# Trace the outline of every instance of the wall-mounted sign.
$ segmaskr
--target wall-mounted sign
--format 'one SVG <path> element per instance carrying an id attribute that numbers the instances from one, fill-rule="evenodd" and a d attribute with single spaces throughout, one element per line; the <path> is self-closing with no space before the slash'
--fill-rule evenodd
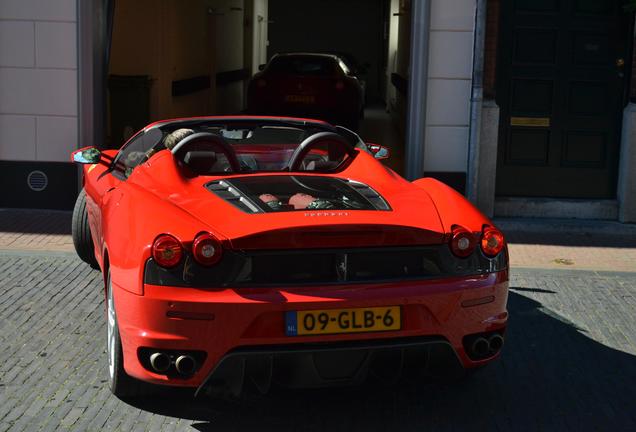
<path id="1" fill-rule="evenodd" d="M 511 126 L 534 127 L 550 127 L 551 121 L 549 117 L 512 117 L 510 122 Z"/>

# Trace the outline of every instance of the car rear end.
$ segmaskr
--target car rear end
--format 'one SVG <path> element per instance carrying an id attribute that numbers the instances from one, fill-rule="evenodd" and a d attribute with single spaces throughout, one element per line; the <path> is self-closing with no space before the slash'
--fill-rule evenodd
<path id="1" fill-rule="evenodd" d="M 248 111 L 253 114 L 274 115 L 290 115 L 309 118 L 317 118 L 337 123 L 348 123 L 359 118 L 362 107 L 362 95 L 361 88 L 354 77 L 347 76 L 339 65 L 338 58 L 330 55 L 292 54 L 275 56 L 262 73 L 257 74 L 250 83 L 248 91 Z"/>
<path id="2" fill-rule="evenodd" d="M 503 235 L 487 223 L 477 232 L 456 225 L 450 232 L 405 225 L 344 222 L 348 211 L 318 211 L 294 212 L 294 217 L 315 221 L 298 227 L 254 229 L 252 235 L 219 239 L 204 230 L 185 239 L 166 234 L 156 238 L 145 264 L 142 296 L 122 291 L 118 314 L 127 327 L 121 329 L 126 371 L 134 377 L 154 383 L 240 393 L 248 381 L 264 392 L 274 383 L 295 388 L 359 383 L 370 375 L 390 377 L 408 369 L 434 373 L 453 367 L 462 369 L 482 366 L 500 355 L 507 320 L 508 258 Z M 260 220 L 288 219 L 289 214 L 260 214 Z M 213 191 L 239 207 L 242 201 L 217 189 Z M 235 185 L 226 191 L 242 189 Z"/>

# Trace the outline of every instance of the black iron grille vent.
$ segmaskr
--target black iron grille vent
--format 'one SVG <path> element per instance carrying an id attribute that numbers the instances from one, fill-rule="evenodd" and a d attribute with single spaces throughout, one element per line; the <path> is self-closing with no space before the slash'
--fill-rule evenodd
<path id="1" fill-rule="evenodd" d="M 226 181 L 216 181 L 208 184 L 206 186 L 210 191 L 214 193 L 219 197 L 232 204 L 241 210 L 247 213 L 262 213 L 263 211 L 248 198 L 232 185 Z"/>
<path id="2" fill-rule="evenodd" d="M 386 201 L 373 189 L 369 186 L 360 182 L 349 180 L 346 182 L 359 193 L 372 203 L 371 204 L 378 210 L 390 210 L 390 208 Z"/>
<path id="3" fill-rule="evenodd" d="M 40 192 L 45 190 L 48 185 L 48 177 L 44 172 L 35 170 L 30 173 L 27 178 L 27 183 L 30 189 L 36 192 Z"/>

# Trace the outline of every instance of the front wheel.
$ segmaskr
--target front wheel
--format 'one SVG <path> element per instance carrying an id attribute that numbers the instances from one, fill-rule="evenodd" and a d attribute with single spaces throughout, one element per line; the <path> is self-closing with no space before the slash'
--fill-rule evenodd
<path id="1" fill-rule="evenodd" d="M 109 386 L 112 393 L 119 398 L 139 396 L 141 393 L 140 387 L 141 383 L 128 375 L 124 370 L 123 351 L 118 326 L 111 280 L 109 271 L 106 284 L 107 318 L 107 344 L 108 362 Z"/>

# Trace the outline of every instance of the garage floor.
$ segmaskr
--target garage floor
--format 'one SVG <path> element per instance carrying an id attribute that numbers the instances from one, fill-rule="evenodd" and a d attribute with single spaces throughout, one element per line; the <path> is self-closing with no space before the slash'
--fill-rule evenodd
<path id="1" fill-rule="evenodd" d="M 402 175 L 404 171 L 404 140 L 393 121 L 390 114 L 386 110 L 384 105 L 371 105 L 365 109 L 365 117 L 361 124 L 359 134 L 364 141 L 382 145 L 389 147 L 391 154 L 390 158 L 384 163 L 398 173 Z"/>

